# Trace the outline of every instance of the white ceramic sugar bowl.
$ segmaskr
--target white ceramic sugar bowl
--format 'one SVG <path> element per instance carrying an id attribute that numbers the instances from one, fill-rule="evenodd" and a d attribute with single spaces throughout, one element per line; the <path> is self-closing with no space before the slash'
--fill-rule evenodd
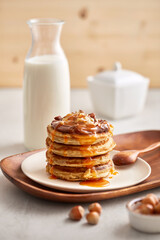
<path id="1" fill-rule="evenodd" d="M 113 70 L 107 71 L 102 72 L 94 76 L 89 76 L 87 79 L 93 105 L 97 114 L 108 117 L 112 119 L 118 119 L 126 117 L 132 116 L 138 113 L 142 110 L 145 103 L 149 84 L 149 79 L 144 77 L 138 73 L 127 70 L 123 70 L 120 63 L 116 62 L 114 66 Z"/>

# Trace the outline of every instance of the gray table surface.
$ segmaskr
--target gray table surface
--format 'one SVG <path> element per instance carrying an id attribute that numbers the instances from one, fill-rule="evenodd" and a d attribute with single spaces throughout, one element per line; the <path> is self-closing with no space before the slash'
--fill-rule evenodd
<path id="1" fill-rule="evenodd" d="M 60 203 L 56 202 L 51 202 L 36 198 L 20 190 L 6 179 L 0 171 L 0 240 L 16 240 L 21 239 L 25 240 L 32 239 L 48 240 L 52 239 L 56 240 L 63 239 L 74 239 L 78 240 L 83 239 L 99 239 L 97 240 L 109 239 L 113 240 L 120 239 L 160 239 L 160 234 L 147 234 L 139 232 L 131 228 L 129 224 L 127 213 L 125 206 L 126 202 L 134 198 L 143 196 L 151 191 L 147 191 L 119 198 L 109 200 L 101 201 L 103 209 L 99 224 L 95 226 L 91 226 L 87 224 L 85 218 L 78 222 L 73 222 L 68 219 L 68 212 L 75 204 Z M 22 89 L 0 89 L 0 159 L 5 157 L 11 155 L 26 151 L 23 145 L 22 105 Z M 115 134 L 150 129 L 160 129 L 160 89 L 151 89 L 149 92 L 146 104 L 144 110 L 138 115 L 132 118 L 124 119 L 117 121 L 111 121 L 115 127 Z M 71 94 L 72 102 L 72 110 L 82 109 L 88 112 L 93 112 L 93 108 L 87 90 L 74 89 Z M 160 196 L 160 188 L 155 188 L 152 192 Z M 87 212 L 88 203 L 82 204 Z"/>

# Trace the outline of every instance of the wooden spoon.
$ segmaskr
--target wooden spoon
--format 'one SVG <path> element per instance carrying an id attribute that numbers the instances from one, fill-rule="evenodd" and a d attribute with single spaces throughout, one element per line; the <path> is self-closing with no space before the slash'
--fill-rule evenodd
<path id="1" fill-rule="evenodd" d="M 157 142 L 153 144 L 144 149 L 140 150 L 131 150 L 121 151 L 117 153 L 114 155 L 112 161 L 113 159 L 114 164 L 119 166 L 124 165 L 132 164 L 136 161 L 139 154 L 141 153 L 145 153 L 153 150 L 159 147 L 160 147 L 160 142 Z"/>

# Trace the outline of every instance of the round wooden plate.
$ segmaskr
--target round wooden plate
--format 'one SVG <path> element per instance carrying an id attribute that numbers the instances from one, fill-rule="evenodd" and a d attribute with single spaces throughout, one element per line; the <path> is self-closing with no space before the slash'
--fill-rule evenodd
<path id="1" fill-rule="evenodd" d="M 24 174 L 32 180 L 44 186 L 55 189 L 61 191 L 79 193 L 87 193 L 105 191 L 112 190 L 129 187 L 129 186 L 133 186 L 143 181 L 148 178 L 151 173 L 151 169 L 149 164 L 144 160 L 138 157 L 136 162 L 133 164 L 117 167 L 119 166 L 115 166 L 115 175 L 109 176 L 112 178 L 106 178 L 107 182 L 109 183 L 104 186 L 100 187 L 92 186 L 92 187 L 80 184 L 80 181 L 73 182 L 71 181 L 66 181 L 59 179 L 52 179 L 46 171 L 46 150 L 33 154 L 22 161 L 21 168 Z M 110 154 L 111 158 L 117 151 L 114 150 L 110 152 Z"/>
<path id="2" fill-rule="evenodd" d="M 6 158 L 1 161 L 0 164 L 2 171 L 7 178 L 18 187 L 32 195 L 45 199 L 54 201 L 69 202 L 89 202 L 102 200 L 117 197 L 126 195 L 146 190 L 160 186 L 160 174 L 159 176 L 160 168 L 160 148 L 154 151 L 144 155 L 143 158 L 151 165 L 152 172 L 149 178 L 143 182 L 139 184 L 134 186 L 121 189 L 92 193 L 69 193 L 51 189 L 43 186 L 33 181 L 24 175 L 21 169 L 21 164 L 24 159 L 34 153 L 40 152 L 45 149 L 41 149 L 39 150 L 33 151 L 12 156 Z M 115 140 L 117 144 L 116 150 L 132 149 L 140 149 L 145 147 L 155 142 L 160 141 L 160 130 L 154 130 L 152 131 L 145 131 L 123 134 L 114 136 Z"/>

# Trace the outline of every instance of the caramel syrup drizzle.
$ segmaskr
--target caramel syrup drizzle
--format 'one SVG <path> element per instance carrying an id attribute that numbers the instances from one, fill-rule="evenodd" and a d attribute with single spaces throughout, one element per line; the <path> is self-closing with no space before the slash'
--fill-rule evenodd
<path id="1" fill-rule="evenodd" d="M 66 136 L 64 136 L 64 141 L 66 145 L 68 142 L 68 137 Z"/>
<path id="2" fill-rule="evenodd" d="M 49 179 L 57 179 L 57 177 L 52 174 L 50 177 L 49 175 Z"/>
<path id="3" fill-rule="evenodd" d="M 115 171 L 112 167 L 110 170 L 110 174 L 113 175 L 117 175 L 118 173 L 118 171 Z"/>
<path id="4" fill-rule="evenodd" d="M 89 157 L 85 159 L 84 162 L 83 162 L 85 167 L 88 168 L 93 168 L 95 164 L 96 161 L 91 158 L 93 157 Z"/>
<path id="5" fill-rule="evenodd" d="M 52 135 L 52 142 L 54 142 L 55 132 L 55 130 L 53 130 Z"/>
<path id="6" fill-rule="evenodd" d="M 105 187 L 109 185 L 110 183 L 109 181 L 103 178 L 99 178 L 101 179 L 96 180 L 98 179 L 93 180 L 95 179 L 91 180 L 83 181 L 78 184 L 91 187 Z M 112 175 L 116 175 L 119 173 L 112 168 L 110 171 L 110 174 Z M 96 174 L 96 170 L 94 170 L 94 166 L 91 171 L 95 171 L 95 175 Z M 112 179 L 113 177 L 114 176 L 109 176 L 109 179 Z M 96 177 L 96 176 L 97 175 L 93 176 Z"/>
<path id="7" fill-rule="evenodd" d="M 84 135 L 80 135 L 72 134 L 72 137 L 77 141 L 81 144 L 79 145 L 83 145 L 84 139 Z M 92 145 L 96 140 L 97 139 L 96 134 L 92 134 L 94 135 L 87 135 L 89 136 L 90 144 L 88 145 Z"/>
<path id="8" fill-rule="evenodd" d="M 86 155 L 90 156 L 91 155 L 95 155 L 96 150 L 94 149 L 95 150 L 91 149 L 87 149 L 87 147 L 83 145 L 81 145 L 79 149 L 82 155 L 82 156 L 86 157 Z"/>

